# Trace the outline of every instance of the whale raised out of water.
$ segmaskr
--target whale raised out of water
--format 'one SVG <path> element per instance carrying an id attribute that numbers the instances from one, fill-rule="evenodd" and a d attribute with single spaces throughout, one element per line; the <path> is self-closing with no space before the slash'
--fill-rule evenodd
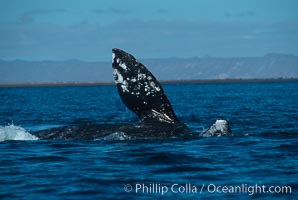
<path id="1" fill-rule="evenodd" d="M 122 50 L 116 48 L 112 50 L 112 63 L 114 78 L 119 95 L 125 105 L 140 118 L 140 124 L 134 125 L 100 124 L 72 125 L 33 132 L 32 134 L 36 136 L 40 139 L 82 139 L 91 140 L 103 138 L 112 138 L 116 136 L 121 139 L 156 138 L 174 138 L 182 136 L 193 135 L 184 123 L 180 122 L 173 109 L 161 85 L 154 76 L 143 64 L 139 62 L 130 54 Z M 227 120 L 217 120 L 214 124 L 204 131 L 195 134 L 204 137 L 227 135 L 232 135 Z"/>

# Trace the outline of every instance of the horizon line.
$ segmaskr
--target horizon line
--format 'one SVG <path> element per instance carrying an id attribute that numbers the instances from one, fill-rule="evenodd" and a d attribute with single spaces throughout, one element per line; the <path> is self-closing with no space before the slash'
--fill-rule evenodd
<path id="1" fill-rule="evenodd" d="M 290 53 L 265 53 L 267 54 L 256 56 L 212 56 L 206 55 L 200 56 L 180 57 L 173 56 L 171 57 L 151 58 L 141 58 L 138 60 L 151 60 L 156 59 L 154 60 L 165 59 L 203 59 L 214 58 L 219 59 L 240 58 L 259 58 L 271 56 L 289 56 L 298 57 L 298 55 Z M 10 59 L 6 59 L 0 58 L 0 61 L 9 62 L 21 61 L 28 62 L 70 62 L 74 61 L 85 62 L 108 62 L 108 60 L 102 61 L 104 60 L 88 60 L 76 58 L 64 59 L 51 60 L 49 59 L 41 59 L 33 60 L 20 58 Z"/>
<path id="2" fill-rule="evenodd" d="M 208 79 L 186 80 L 164 80 L 158 81 L 162 84 L 201 84 L 222 83 L 260 83 L 281 82 L 298 82 L 298 78 L 237 78 L 233 79 Z M 71 81 L 69 82 L 38 82 L 10 83 L 0 83 L 0 88 L 5 88 L 5 87 L 9 88 L 16 87 L 41 87 L 62 86 L 111 86 L 116 84 L 112 81 L 104 82 L 105 81 L 85 82 Z"/>

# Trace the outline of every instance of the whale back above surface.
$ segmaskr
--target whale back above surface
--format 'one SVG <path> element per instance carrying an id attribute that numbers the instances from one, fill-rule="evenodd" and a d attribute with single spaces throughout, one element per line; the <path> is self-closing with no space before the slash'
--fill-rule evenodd
<path id="1" fill-rule="evenodd" d="M 180 123 L 161 85 L 149 70 L 144 65 L 139 62 L 131 55 L 120 49 L 112 49 L 112 64 L 115 81 L 119 95 L 125 105 L 141 119 L 141 125 L 105 124 L 89 124 L 73 125 L 32 132 L 36 136 L 40 139 L 85 139 L 89 140 L 111 138 L 121 139 L 154 138 L 171 138 L 179 136 L 194 136 L 184 123 Z M 201 133 L 196 135 L 202 137 L 206 137 L 226 135 L 232 135 L 227 120 L 217 120 L 213 125 Z"/>
<path id="2" fill-rule="evenodd" d="M 175 114 L 173 109 L 161 85 L 153 75 L 143 64 L 139 62 L 131 55 L 119 49 L 112 49 L 112 66 L 114 70 L 114 74 L 115 82 L 117 86 L 118 92 L 124 104 L 132 111 L 141 119 L 142 124 L 159 123 L 168 123 L 172 124 L 179 123 L 179 121 Z"/>
<path id="3" fill-rule="evenodd" d="M 91 124 L 85 125 L 74 125 L 59 127 L 33 132 L 32 134 L 40 139 L 60 139 L 83 140 L 114 139 L 118 140 L 127 139 L 141 139 L 152 138 L 150 139 L 159 138 L 175 138 L 178 136 L 182 136 L 187 133 L 184 124 L 177 125 L 175 124 L 163 124 L 163 126 L 156 126 L 156 124 L 133 125 L 113 124 Z"/>

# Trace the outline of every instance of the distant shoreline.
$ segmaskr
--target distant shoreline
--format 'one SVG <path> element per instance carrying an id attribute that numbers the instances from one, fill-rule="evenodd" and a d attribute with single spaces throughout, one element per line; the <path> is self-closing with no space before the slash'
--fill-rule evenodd
<path id="1" fill-rule="evenodd" d="M 256 83 L 260 82 L 260 83 L 281 82 L 298 82 L 298 78 L 269 78 L 267 79 L 218 79 L 196 80 L 164 80 L 160 81 L 160 83 L 165 84 L 200 84 L 219 83 Z M 0 87 L 40 87 L 61 86 L 104 86 L 113 85 L 116 83 L 112 82 L 42 82 L 34 83 L 36 82 L 32 83 L 0 83 Z"/>

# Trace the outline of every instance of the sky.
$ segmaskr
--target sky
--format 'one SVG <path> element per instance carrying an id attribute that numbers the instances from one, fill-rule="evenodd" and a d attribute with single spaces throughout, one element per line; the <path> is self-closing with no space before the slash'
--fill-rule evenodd
<path id="1" fill-rule="evenodd" d="M 177 57 L 181 58 L 209 56 L 216 57 L 243 57 L 262 56 L 269 53 L 277 53 L 298 55 L 298 1 L 294 0 L 186 0 L 182 1 L 168 0 L 152 0 L 148 1 L 140 0 L 0 0 L 0 59 L 8 60 L 21 59 L 33 61 L 46 60 L 61 60 L 78 59 L 86 61 L 111 61 L 111 49 L 116 47 L 127 51 L 139 58 L 164 58 Z"/>

